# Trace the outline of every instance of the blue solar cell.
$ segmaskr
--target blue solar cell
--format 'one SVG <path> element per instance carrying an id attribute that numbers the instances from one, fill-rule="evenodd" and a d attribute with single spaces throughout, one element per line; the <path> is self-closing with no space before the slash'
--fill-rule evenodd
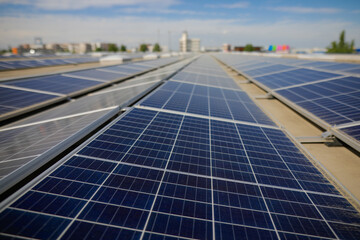
<path id="1" fill-rule="evenodd" d="M 40 211 L 46 213 L 67 217 L 75 217 L 76 213 L 84 206 L 86 202 L 82 200 L 70 198 L 37 192 L 30 191 L 23 196 L 22 200 L 14 203 L 11 207 L 22 209 L 27 209 L 33 211 Z"/>
<path id="2" fill-rule="evenodd" d="M 351 225 L 347 224 L 343 224 L 331 222 L 330 221 L 330 225 L 334 230 L 340 239 L 355 239 L 353 240 L 359 239 L 360 235 L 360 226 Z"/>
<path id="3" fill-rule="evenodd" d="M 240 236 L 245 239 L 252 239 L 257 240 L 268 239 L 270 240 L 275 239 L 273 240 L 278 239 L 278 238 L 275 231 L 268 230 L 256 228 L 246 227 L 237 225 L 233 225 L 221 223 L 216 223 L 215 226 L 216 239 L 236 239 L 240 237 Z"/>
<path id="4" fill-rule="evenodd" d="M 269 211 L 275 213 L 284 214 L 303 217 L 317 219 L 322 219 L 322 217 L 319 213 L 315 206 L 308 204 L 297 203 L 285 201 L 281 201 L 272 199 L 266 199 L 267 205 L 269 207 Z"/>
<path id="5" fill-rule="evenodd" d="M 271 214 L 274 220 L 277 229 L 282 231 L 299 233 L 302 234 L 312 235 L 317 236 L 331 238 L 335 238 L 334 234 L 333 233 L 328 226 L 325 221 L 310 219 L 290 216 L 274 214 Z"/>
<path id="6" fill-rule="evenodd" d="M 89 238 L 98 239 L 106 239 L 110 240 L 123 239 L 139 239 L 141 235 L 141 232 L 115 227 L 79 221 L 75 221 L 68 230 L 62 238 L 63 239 L 91 239 Z"/>
<path id="7" fill-rule="evenodd" d="M 214 205 L 215 213 L 215 221 L 244 225 L 257 227 L 270 229 L 274 229 L 269 215 L 265 212 L 257 211 L 253 211 L 244 209 L 234 208 L 222 206 L 218 206 Z"/>
<path id="8" fill-rule="evenodd" d="M 48 177 L 35 186 L 34 185 L 34 190 L 45 192 L 52 193 L 60 195 L 86 199 L 90 198 L 95 191 L 97 187 L 96 185 L 66 180 L 57 179 L 57 178 Z"/>
<path id="9" fill-rule="evenodd" d="M 191 238 L 200 239 L 212 239 L 212 221 L 204 221 L 196 219 L 176 216 L 162 214 L 160 213 L 153 213 L 150 218 L 147 230 L 152 232 L 159 233 L 167 234 L 175 236 Z M 193 230 L 196 229 L 196 231 Z"/>
<path id="10" fill-rule="evenodd" d="M 0 222 L 0 232 L 4 233 L 32 238 L 45 239 L 52 239 L 57 238 L 70 222 L 71 220 L 52 216 L 38 214 L 11 209 L 6 209 L 1 213 Z"/>

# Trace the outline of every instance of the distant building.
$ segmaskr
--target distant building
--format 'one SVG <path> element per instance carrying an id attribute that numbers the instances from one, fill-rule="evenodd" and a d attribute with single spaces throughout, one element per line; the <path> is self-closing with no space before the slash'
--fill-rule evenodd
<path id="1" fill-rule="evenodd" d="M 68 44 L 68 50 L 72 53 L 83 54 L 89 52 L 91 52 L 92 48 L 91 49 L 91 44 L 87 43 L 71 43 L 73 44 Z"/>
<path id="2" fill-rule="evenodd" d="M 239 51 L 241 52 L 245 50 L 245 46 L 235 46 L 233 51 Z M 257 46 L 253 46 L 253 51 L 262 51 L 262 47 Z"/>
<path id="3" fill-rule="evenodd" d="M 223 44 L 222 49 L 223 52 L 230 52 L 231 50 L 231 45 L 229 44 Z"/>
<path id="4" fill-rule="evenodd" d="M 189 39 L 188 37 L 188 33 L 185 31 L 184 31 L 181 38 L 179 40 L 179 51 L 182 52 L 199 52 L 200 50 L 200 39 Z"/>
<path id="5" fill-rule="evenodd" d="M 63 50 L 60 46 L 60 44 L 52 43 L 48 44 L 45 44 L 45 49 L 48 50 L 53 50 L 54 52 L 58 52 Z"/>

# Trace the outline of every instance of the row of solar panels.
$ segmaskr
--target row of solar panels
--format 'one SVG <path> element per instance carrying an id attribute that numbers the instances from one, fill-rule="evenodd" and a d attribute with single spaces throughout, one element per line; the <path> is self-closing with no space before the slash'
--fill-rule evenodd
<path id="1" fill-rule="evenodd" d="M 98 62 L 100 58 L 96 57 L 74 57 L 70 58 L 60 58 L 40 59 L 18 60 L 4 60 L 0 61 L 0 71 L 3 70 L 13 70 L 31 68 L 41 67 L 52 66 L 61 65 L 76 64 L 85 63 Z"/>
<path id="2" fill-rule="evenodd" d="M 107 86 L 137 74 L 140 74 L 166 64 L 171 63 L 179 59 L 175 58 L 160 59 L 156 60 L 125 64 L 108 67 L 104 67 L 93 69 L 84 70 L 51 75 L 6 81 L 0 82 L 0 120 L 4 120 L 54 103 L 65 101 L 70 98 L 102 87 Z"/>
<path id="3" fill-rule="evenodd" d="M 360 150 L 360 89 L 359 64 L 320 62 L 291 59 L 261 57 L 219 54 L 216 57 L 237 71 L 245 75 L 252 81 L 257 84 L 265 90 L 294 108 L 324 128 L 331 131 L 334 135 L 347 143 L 355 149 Z"/>
<path id="4" fill-rule="evenodd" d="M 151 90 L 180 68 L 187 64 L 189 60 L 185 60 L 159 69 L 137 77 L 118 83 L 111 87 L 68 102 L 40 113 L 5 126 L 0 129 L 0 194 L 5 191 L 53 158 L 93 130 L 112 117 L 119 113 L 120 109 L 135 101 Z M 161 61 L 141 63 L 155 66 L 159 66 L 168 62 Z"/>
<path id="5" fill-rule="evenodd" d="M 0 228 L 2 236 L 13 237 L 77 239 L 238 239 L 357 239 L 360 234 L 360 219 L 357 211 L 299 150 L 281 129 L 265 116 L 237 85 L 228 88 L 232 81 L 214 60 L 204 55 L 174 76 L 170 80 L 95 135 L 29 185 L 23 193 L 14 197 L 0 213 Z M 239 110 L 231 106 L 242 105 Z"/>

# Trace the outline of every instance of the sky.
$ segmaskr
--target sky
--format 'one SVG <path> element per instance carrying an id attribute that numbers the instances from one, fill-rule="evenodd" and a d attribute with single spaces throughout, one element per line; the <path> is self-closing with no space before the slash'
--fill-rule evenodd
<path id="1" fill-rule="evenodd" d="M 16 46 L 23 43 L 33 43 L 35 37 L 41 37 L 44 43 L 95 42 L 113 42 L 119 44 L 125 44 L 128 48 L 137 46 L 142 43 L 153 43 L 158 42 L 162 45 L 170 45 L 172 50 L 178 50 L 179 40 L 182 32 L 186 30 L 191 38 L 200 38 L 202 47 L 219 47 L 225 43 L 235 46 L 242 46 L 250 43 L 257 46 L 288 44 L 293 48 L 311 48 L 315 47 L 324 48 L 330 45 L 331 41 L 337 40 L 341 31 L 346 30 L 346 40 L 355 40 L 355 46 L 360 48 L 360 0 L 266 0 L 240 1 L 186 0 L 0 0 L 0 49 Z"/>

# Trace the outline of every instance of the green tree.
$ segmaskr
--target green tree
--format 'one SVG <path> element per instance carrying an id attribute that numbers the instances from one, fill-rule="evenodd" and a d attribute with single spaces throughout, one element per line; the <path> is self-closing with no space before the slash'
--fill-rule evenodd
<path id="1" fill-rule="evenodd" d="M 159 44 L 157 43 L 154 45 L 153 52 L 161 52 L 161 49 Z"/>
<path id="2" fill-rule="evenodd" d="M 354 40 L 351 41 L 351 43 L 346 42 L 345 39 L 345 30 L 344 30 L 340 33 L 339 42 L 333 41 L 332 43 L 331 41 L 331 46 L 327 48 L 328 51 L 326 52 L 331 53 L 353 53 L 354 51 Z"/>
<path id="3" fill-rule="evenodd" d="M 125 45 L 121 45 L 120 50 L 122 52 L 126 52 L 127 50 L 126 46 Z"/>
<path id="4" fill-rule="evenodd" d="M 141 52 L 145 52 L 148 51 L 148 48 L 146 44 L 141 44 L 140 46 L 140 50 Z"/>
<path id="5" fill-rule="evenodd" d="M 117 52 L 118 50 L 118 46 L 117 48 L 116 44 L 109 44 L 108 51 L 113 52 Z"/>
<path id="6" fill-rule="evenodd" d="M 99 52 L 103 51 L 101 47 L 97 47 L 95 51 L 98 52 Z"/>
<path id="7" fill-rule="evenodd" d="M 254 48 L 252 44 L 247 44 L 244 49 L 244 51 L 250 52 L 254 51 Z"/>

